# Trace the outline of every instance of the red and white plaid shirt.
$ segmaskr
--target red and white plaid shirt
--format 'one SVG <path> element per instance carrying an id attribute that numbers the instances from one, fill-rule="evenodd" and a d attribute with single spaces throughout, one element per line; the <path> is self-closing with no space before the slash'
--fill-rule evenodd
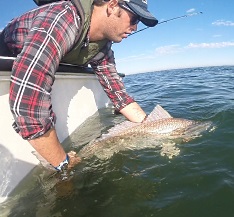
<path id="1" fill-rule="evenodd" d="M 68 1 L 62 1 L 42 6 L 28 12 L 19 17 L 12 20 L 4 30 L 6 44 L 12 53 L 17 56 L 13 66 L 12 71 L 10 90 L 10 107 L 15 120 L 13 126 L 18 133 L 25 139 L 31 139 L 36 138 L 44 134 L 55 125 L 56 116 L 52 109 L 51 98 L 51 90 L 55 77 L 55 73 L 64 56 L 69 52 L 78 40 L 76 37 L 81 30 L 80 25 L 80 18 L 74 5 Z M 102 60 L 89 61 L 106 93 L 113 103 L 116 109 L 120 110 L 134 101 L 126 92 L 124 85 L 116 70 L 113 52 L 110 48 Z"/>

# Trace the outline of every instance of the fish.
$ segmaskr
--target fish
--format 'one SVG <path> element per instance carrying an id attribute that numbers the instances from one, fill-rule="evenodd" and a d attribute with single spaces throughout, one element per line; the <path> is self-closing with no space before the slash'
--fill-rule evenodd
<path id="1" fill-rule="evenodd" d="M 156 105 L 152 112 L 151 112 L 143 123 L 134 123 L 129 121 L 125 121 L 119 124 L 108 130 L 108 133 L 103 135 L 99 138 L 91 142 L 83 147 L 78 153 L 79 156 L 84 159 L 90 158 L 94 155 L 100 159 L 106 159 L 121 151 L 131 149 L 131 150 L 136 149 L 152 148 L 157 146 L 161 148 L 161 155 L 171 158 L 178 155 L 180 151 L 175 145 L 176 144 L 174 140 L 178 140 L 179 139 L 184 142 L 187 142 L 197 137 L 201 136 L 202 132 L 212 129 L 212 122 L 208 121 L 204 122 L 180 118 L 174 118 L 164 109 L 160 105 Z"/>
<path id="2" fill-rule="evenodd" d="M 160 105 L 156 105 L 152 112 L 147 117 L 143 123 L 136 123 L 129 121 L 124 121 L 109 129 L 107 133 L 102 134 L 99 138 L 94 139 L 85 145 L 77 152 L 72 152 L 72 155 L 76 154 L 81 160 L 86 160 L 95 157 L 101 160 L 109 159 L 115 154 L 121 151 L 146 149 L 159 147 L 161 156 L 166 156 L 171 159 L 171 158 L 180 154 L 180 149 L 175 145 L 182 142 L 187 142 L 197 137 L 200 137 L 204 131 L 211 131 L 215 129 L 215 126 L 209 121 L 205 121 L 205 122 L 173 117 L 164 109 Z M 33 153 L 44 167 L 51 170 L 55 169 L 38 153 L 35 150 Z"/>
<path id="3" fill-rule="evenodd" d="M 202 136 L 203 132 L 208 131 L 210 132 L 215 129 L 213 123 L 209 121 L 198 121 L 173 117 L 164 109 L 160 105 L 156 105 L 152 112 L 147 117 L 143 123 L 135 123 L 128 121 L 124 121 L 121 123 L 116 125 L 108 130 L 107 133 L 102 134 L 100 137 L 93 140 L 84 145 L 76 152 L 71 151 L 72 156 L 78 156 L 81 160 L 81 168 L 84 173 L 92 169 L 92 165 L 96 171 L 96 163 L 99 163 L 99 160 L 108 162 L 115 154 L 122 153 L 125 151 L 133 151 L 147 149 L 152 149 L 158 151 L 162 157 L 166 157 L 170 159 L 179 155 L 180 151 L 178 144 L 183 142 L 187 142 L 195 138 Z M 74 174 L 74 172 L 77 168 L 73 171 L 74 167 L 62 173 L 55 172 L 53 167 L 41 156 L 35 151 L 32 153 L 39 159 L 41 167 L 46 169 L 40 176 L 41 189 L 46 192 L 52 189 L 56 186 L 60 188 L 60 190 L 67 187 L 59 184 L 61 181 L 65 181 L 69 183 Z"/>

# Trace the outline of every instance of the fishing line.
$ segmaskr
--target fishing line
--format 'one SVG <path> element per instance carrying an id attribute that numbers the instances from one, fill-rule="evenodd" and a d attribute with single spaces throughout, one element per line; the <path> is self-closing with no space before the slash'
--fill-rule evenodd
<path id="1" fill-rule="evenodd" d="M 192 13 L 181 16 L 176 17 L 163 21 L 158 23 L 157 25 L 169 22 L 173 20 L 185 18 L 192 16 L 199 15 L 199 14 L 203 14 L 203 12 L 194 12 L 196 13 Z M 139 30 L 128 35 L 128 37 L 140 32 L 145 30 L 151 27 L 146 27 L 144 28 Z"/>

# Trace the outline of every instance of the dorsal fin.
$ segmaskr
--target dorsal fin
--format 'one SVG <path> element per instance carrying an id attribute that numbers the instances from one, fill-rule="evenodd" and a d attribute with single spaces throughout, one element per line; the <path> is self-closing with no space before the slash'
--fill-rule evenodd
<path id="1" fill-rule="evenodd" d="M 133 127 L 140 125 L 142 123 L 136 123 L 128 121 L 125 121 L 109 129 L 107 134 L 103 134 L 98 140 L 99 141 L 110 137 L 117 136 L 121 136 L 121 134 L 123 134 L 127 131 Z M 165 110 L 159 105 L 157 105 L 147 118 L 145 122 L 150 122 L 155 121 L 166 118 L 172 118 L 172 116 Z"/>
<path id="2" fill-rule="evenodd" d="M 150 122 L 155 121 L 162 119 L 168 118 L 172 118 L 172 116 L 164 109 L 159 105 L 157 105 L 149 115 L 146 120 L 146 122 Z"/>
<path id="3" fill-rule="evenodd" d="M 102 140 L 108 138 L 108 137 L 119 136 L 123 133 L 127 131 L 129 129 L 133 127 L 142 124 L 140 123 L 136 123 L 128 121 L 125 121 L 109 129 L 107 134 L 103 134 L 99 140 Z"/>

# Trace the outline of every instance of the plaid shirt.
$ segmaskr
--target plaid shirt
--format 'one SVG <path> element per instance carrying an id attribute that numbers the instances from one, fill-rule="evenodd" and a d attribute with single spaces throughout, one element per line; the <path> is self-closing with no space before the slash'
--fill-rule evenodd
<path id="1" fill-rule="evenodd" d="M 10 90 L 10 107 L 15 120 L 13 126 L 18 133 L 25 139 L 34 139 L 44 134 L 55 125 L 56 117 L 52 109 L 51 98 L 51 90 L 55 77 L 55 73 L 59 64 L 62 60 L 63 56 L 71 50 L 74 45 L 78 40 L 77 33 L 82 30 L 80 27 L 80 18 L 74 5 L 68 1 L 62 1 L 39 7 L 24 14 L 18 18 L 12 20 L 4 30 L 5 42 L 12 53 L 17 56 L 13 66 L 12 71 Z M 117 73 L 115 66 L 113 51 L 109 49 L 101 60 L 94 60 L 90 62 L 101 84 L 117 110 L 120 110 L 134 101 L 126 92 L 125 88 L 120 78 Z"/>

